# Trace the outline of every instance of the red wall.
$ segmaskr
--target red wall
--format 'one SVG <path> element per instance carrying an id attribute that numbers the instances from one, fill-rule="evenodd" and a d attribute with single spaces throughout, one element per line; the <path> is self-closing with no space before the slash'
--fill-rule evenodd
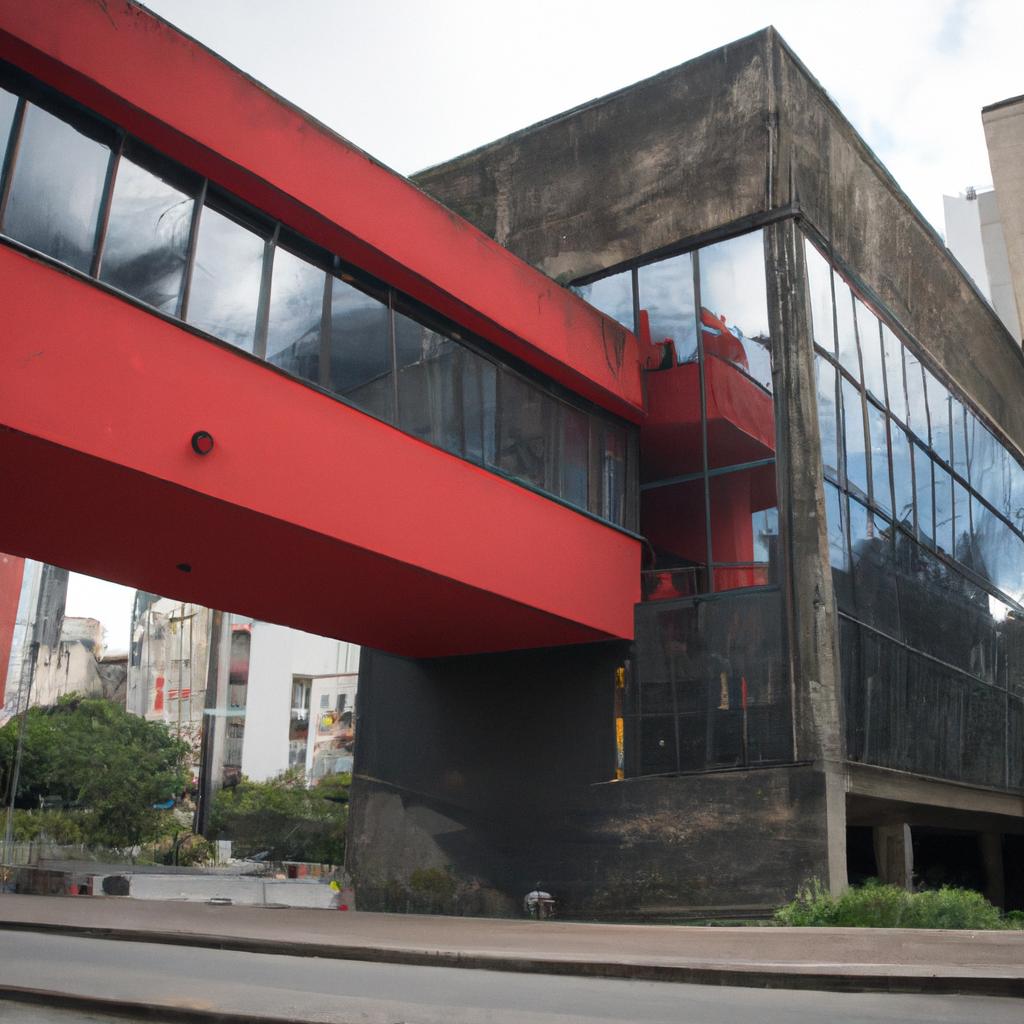
<path id="1" fill-rule="evenodd" d="M 24 558 L 0 552 L 0 707 L 4 703 L 7 681 L 6 677 L 12 644 L 13 630 L 15 625 L 24 570 Z"/>
<path id="2" fill-rule="evenodd" d="M 79 0 L 0 0 L 0 56 L 18 65 L 324 246 L 401 288 L 604 407 L 639 423 L 643 413 L 640 361 L 634 336 L 529 266 L 412 185 L 149 12 L 122 0 L 98 3 Z"/>
<path id="3" fill-rule="evenodd" d="M 633 604 L 639 597 L 639 543 L 618 531 L 427 445 L 276 372 L 271 367 L 151 314 L 69 273 L 0 246 L 0 292 L 6 331 L 0 351 L 0 425 L 0 473 L 11 487 L 0 517 L 0 548 L 146 589 L 406 654 L 456 653 L 633 636 Z M 195 456 L 188 441 L 198 429 L 210 430 L 217 444 L 211 456 Z M 187 576 L 174 567 L 179 563 L 193 564 Z"/>

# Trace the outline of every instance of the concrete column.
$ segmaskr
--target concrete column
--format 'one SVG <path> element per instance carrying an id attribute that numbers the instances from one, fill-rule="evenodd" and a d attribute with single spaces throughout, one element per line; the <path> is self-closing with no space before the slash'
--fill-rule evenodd
<path id="1" fill-rule="evenodd" d="M 831 891 L 837 894 L 847 886 L 844 744 L 841 728 L 837 630 L 829 560 L 809 297 L 805 287 L 804 238 L 793 218 L 771 224 L 764 228 L 777 430 L 780 537 L 782 560 L 787 569 L 784 587 L 787 609 L 794 723 L 794 757 L 813 761 L 825 776 L 825 794 L 828 880 Z"/>
<path id="2" fill-rule="evenodd" d="M 978 840 L 980 852 L 986 874 L 985 896 L 994 905 L 1001 908 L 1005 908 L 1005 879 L 1002 849 L 1002 833 L 984 832 L 979 834 Z"/>
<path id="3" fill-rule="evenodd" d="M 876 826 L 873 830 L 874 846 L 879 876 L 881 881 L 910 890 L 913 885 L 913 852 L 910 826 L 906 822 L 893 825 Z"/>

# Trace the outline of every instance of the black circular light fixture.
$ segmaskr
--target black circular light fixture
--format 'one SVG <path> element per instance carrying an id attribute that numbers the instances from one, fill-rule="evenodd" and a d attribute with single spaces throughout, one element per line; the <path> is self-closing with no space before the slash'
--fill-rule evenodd
<path id="1" fill-rule="evenodd" d="M 214 444 L 214 439 L 211 433 L 205 430 L 201 430 L 193 433 L 191 437 L 191 446 L 193 451 L 200 456 L 208 455 L 213 450 Z"/>
<path id="2" fill-rule="evenodd" d="M 184 573 L 189 573 L 192 571 L 192 567 L 190 563 L 183 562 L 176 565 L 176 568 L 180 571 Z"/>

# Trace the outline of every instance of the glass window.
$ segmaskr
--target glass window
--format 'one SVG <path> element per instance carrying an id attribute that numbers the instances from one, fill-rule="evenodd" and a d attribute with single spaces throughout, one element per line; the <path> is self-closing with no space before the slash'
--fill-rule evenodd
<path id="1" fill-rule="evenodd" d="M 934 541 L 933 497 L 932 488 L 932 461 L 923 448 L 915 443 L 913 449 L 915 474 L 916 503 L 918 535 L 921 541 L 931 545 Z"/>
<path id="2" fill-rule="evenodd" d="M 704 482 L 702 478 L 655 488 L 644 492 L 641 507 L 641 531 L 648 543 L 651 557 L 645 577 L 645 597 L 675 597 L 707 591 L 707 584 L 704 575 L 707 559 Z"/>
<path id="3" fill-rule="evenodd" d="M 394 422 L 389 308 L 383 299 L 375 297 L 339 277 L 333 277 L 331 284 L 331 320 L 329 373 L 327 378 L 331 390 L 358 408 L 388 422 Z"/>
<path id="4" fill-rule="evenodd" d="M 278 245 L 274 254 L 268 321 L 266 357 L 268 361 L 297 376 L 320 384 L 321 324 L 323 319 L 326 272 Z"/>
<path id="5" fill-rule="evenodd" d="M 884 412 L 871 401 L 867 401 L 868 422 L 871 450 L 872 497 L 875 504 L 888 515 L 892 515 L 892 508 L 889 477 L 889 456 L 886 426 L 887 418 Z"/>
<path id="6" fill-rule="evenodd" d="M 17 109 L 18 97 L 0 87 L 0 171 L 2 171 L 6 157 L 7 149 L 13 124 Z"/>
<path id="7" fill-rule="evenodd" d="M 954 481 L 954 535 L 953 554 L 959 561 L 973 568 L 972 552 L 971 499 L 968 491 L 958 482 Z"/>
<path id="8" fill-rule="evenodd" d="M 844 378 L 842 382 L 846 480 L 848 485 L 866 497 L 868 493 L 868 471 L 861 392 Z"/>
<path id="9" fill-rule="evenodd" d="M 471 461 L 491 465 L 495 460 L 496 428 L 496 407 L 497 369 L 493 363 L 469 349 L 464 349 L 461 354 L 460 364 L 464 438 L 464 456 Z"/>
<path id="10" fill-rule="evenodd" d="M 205 206 L 201 214 L 186 319 L 193 325 L 246 351 L 253 351 L 265 246 L 264 238 L 210 206 Z"/>
<path id="11" fill-rule="evenodd" d="M 954 470 L 966 479 L 970 478 L 967 452 L 966 411 L 963 405 L 955 398 L 951 398 L 951 446 Z"/>
<path id="12" fill-rule="evenodd" d="M 951 397 L 945 386 L 928 370 L 924 368 L 931 437 L 931 447 L 940 458 L 947 463 L 951 463 L 950 436 L 950 407 Z"/>
<path id="13" fill-rule="evenodd" d="M 935 514 L 934 524 L 936 545 L 939 550 L 948 553 L 954 553 L 954 532 L 952 478 L 949 472 L 941 465 L 933 464 Z"/>
<path id="14" fill-rule="evenodd" d="M 838 480 L 840 467 L 838 421 L 836 405 L 836 371 L 832 365 L 820 355 L 816 355 L 815 361 L 817 386 L 817 403 L 821 438 L 822 460 L 826 475 Z"/>
<path id="15" fill-rule="evenodd" d="M 554 425 L 557 419 L 557 400 L 538 387 L 510 371 L 502 370 L 499 388 L 499 441 L 498 464 L 502 470 L 539 488 L 550 490 L 554 463 Z"/>
<path id="16" fill-rule="evenodd" d="M 836 274 L 835 279 L 835 292 L 838 354 L 840 363 L 859 383 L 861 379 L 861 371 L 857 345 L 853 302 L 855 302 L 850 287 Z"/>
<path id="17" fill-rule="evenodd" d="M 718 591 L 766 585 L 777 581 L 777 549 L 778 527 L 777 504 L 774 463 L 766 466 L 738 470 L 710 477 L 712 552 L 714 567 L 714 589 Z"/>
<path id="18" fill-rule="evenodd" d="M 634 331 L 634 317 L 632 275 L 632 271 L 625 271 L 588 284 L 575 286 L 572 290 L 590 304 L 627 327 L 630 331 Z M 691 310 L 692 308 L 692 274 L 691 276 Z M 652 338 L 654 337 L 652 324 Z"/>
<path id="19" fill-rule="evenodd" d="M 638 268 L 638 298 L 639 308 L 648 312 L 651 341 L 656 344 L 669 339 L 674 343 L 677 359 L 681 363 L 697 359 L 696 342 L 696 320 L 692 258 L 689 253 Z"/>
<path id="20" fill-rule="evenodd" d="M 830 353 L 835 353 L 835 336 L 833 315 L 832 282 L 831 268 L 827 261 L 810 242 L 805 240 L 805 251 L 812 324 L 812 333 L 815 343 Z"/>
<path id="21" fill-rule="evenodd" d="M 458 363 L 461 346 L 446 336 L 397 312 L 394 316 L 396 367 L 398 378 L 398 426 L 410 434 L 457 453 L 462 452 L 461 404 L 456 393 L 459 373 Z"/>
<path id="22" fill-rule="evenodd" d="M 892 458 L 895 516 L 898 521 L 906 525 L 911 531 L 914 527 L 914 485 L 910 443 L 907 435 L 903 429 L 893 423 L 891 429 Z"/>
<path id="23" fill-rule="evenodd" d="M 907 407 L 904 377 L 903 354 L 903 346 L 886 324 L 882 324 L 882 342 L 889 406 L 891 413 L 903 422 L 907 423 Z"/>
<path id="24" fill-rule="evenodd" d="M 98 221 L 111 153 L 108 147 L 83 134 L 71 125 L 33 104 L 26 104 L 24 121 L 3 226 L 4 233 L 83 272 L 90 272 L 94 253 Z"/>
<path id="25" fill-rule="evenodd" d="M 848 504 L 854 599 L 857 617 L 862 621 L 888 632 L 898 632 L 899 606 L 896 587 L 895 556 L 891 523 L 851 497 Z"/>
<path id="26" fill-rule="evenodd" d="M 974 535 L 978 561 L 975 567 L 1009 597 L 1019 602 L 1024 598 L 1024 541 L 992 511 L 975 498 L 972 504 Z"/>
<path id="27" fill-rule="evenodd" d="M 1002 489 L 1003 452 L 1002 447 L 992 433 L 973 415 L 968 414 L 967 435 L 967 458 L 971 486 L 997 508 L 1002 507 L 1003 487 Z"/>
<path id="28" fill-rule="evenodd" d="M 909 349 L 904 348 L 904 353 L 908 407 L 909 427 L 925 443 L 929 443 L 929 433 L 925 385 L 922 365 Z"/>
<path id="29" fill-rule="evenodd" d="M 626 522 L 627 451 L 628 447 L 626 430 L 619 425 L 600 421 L 595 418 L 592 422 L 592 452 L 598 453 L 600 461 L 596 476 L 600 482 L 600 497 L 591 510 L 609 521 L 622 525 Z M 593 492 L 595 481 L 592 473 L 591 487 Z M 598 436 L 602 439 L 600 445 L 595 443 Z"/>
<path id="30" fill-rule="evenodd" d="M 857 327 L 863 366 L 865 388 L 869 394 L 873 395 L 882 405 L 885 401 L 885 384 L 880 337 L 879 321 L 873 312 L 859 300 L 855 300 L 855 310 Z"/>
<path id="31" fill-rule="evenodd" d="M 581 508 L 587 508 L 589 488 L 589 449 L 590 427 L 587 415 L 582 411 L 564 403 L 559 403 L 560 450 L 558 461 L 558 475 L 556 493 L 565 500 Z"/>
<path id="32" fill-rule="evenodd" d="M 99 277 L 103 281 L 169 315 L 177 315 L 187 262 L 195 199 L 179 187 L 124 155 L 118 162 L 103 250 Z"/>
<path id="33" fill-rule="evenodd" d="M 770 335 L 768 320 L 763 240 L 761 232 L 757 231 L 706 247 L 699 252 L 700 290 L 705 339 L 705 349 L 742 367 L 762 386 L 771 389 Z"/>
<path id="34" fill-rule="evenodd" d="M 845 497 L 836 486 L 826 481 L 824 487 L 830 562 L 832 568 L 846 573 L 849 569 L 849 558 L 846 540 L 844 507 Z"/>

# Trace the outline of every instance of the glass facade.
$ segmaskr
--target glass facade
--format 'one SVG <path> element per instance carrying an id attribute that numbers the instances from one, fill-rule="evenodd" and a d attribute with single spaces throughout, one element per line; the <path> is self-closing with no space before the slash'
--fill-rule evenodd
<path id="1" fill-rule="evenodd" d="M 0 234 L 93 277 L 164 314 L 175 317 L 429 443 L 630 531 L 637 529 L 637 430 L 524 368 L 514 367 L 502 354 L 380 282 L 347 265 L 103 121 L 85 113 L 19 73 L 0 67 Z M 632 291 L 615 282 L 597 288 L 606 301 L 632 302 Z"/>
<path id="2" fill-rule="evenodd" d="M 647 547 L 642 604 L 636 608 L 636 655 L 624 703 L 627 775 L 672 774 L 788 762 L 792 757 L 792 723 L 778 559 L 778 517 L 774 396 L 763 236 L 758 231 L 612 275 L 576 289 L 608 314 L 649 334 L 656 353 L 646 374 L 648 417 L 642 431 L 640 525 Z"/>
<path id="3" fill-rule="evenodd" d="M 1024 503 L 1024 468 L 952 386 L 945 383 L 910 341 L 902 339 L 855 291 L 852 296 L 856 352 L 839 340 L 840 307 L 852 289 L 809 242 L 805 243 L 818 377 L 818 415 L 821 430 L 830 559 L 839 618 L 844 717 L 848 758 L 855 761 L 998 788 L 1024 789 L 1024 536 L 1020 511 Z M 831 311 L 824 300 L 831 288 L 837 303 Z"/>

